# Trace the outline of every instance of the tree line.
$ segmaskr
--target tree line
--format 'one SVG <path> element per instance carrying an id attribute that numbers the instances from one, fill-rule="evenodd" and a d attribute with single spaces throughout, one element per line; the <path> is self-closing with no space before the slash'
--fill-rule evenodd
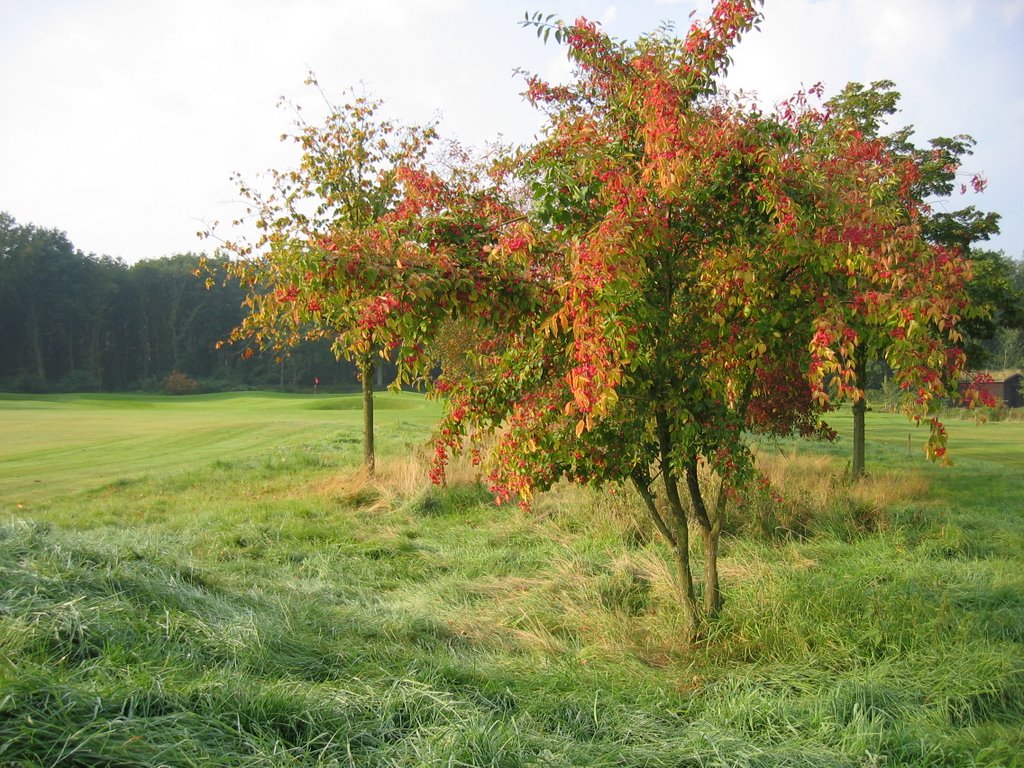
<path id="1" fill-rule="evenodd" d="M 87 254 L 76 248 L 63 231 L 19 223 L 7 212 L 0 212 L 0 390 L 26 392 L 91 391 L 161 391 L 174 371 L 199 390 L 212 391 L 245 388 L 310 389 L 317 378 L 321 387 L 342 390 L 358 388 L 354 366 L 336 360 L 327 341 L 305 343 L 282 354 L 256 354 L 245 358 L 241 344 L 220 344 L 242 320 L 245 291 L 236 283 L 216 282 L 208 288 L 195 275 L 203 256 L 189 252 L 130 264 L 110 257 Z M 223 259 L 204 260 L 216 272 L 223 270 Z M 380 378 L 390 373 L 384 365 Z"/>
<path id="2" fill-rule="evenodd" d="M 310 389 L 316 379 L 323 388 L 345 390 L 358 388 L 357 366 L 336 359 L 328 340 L 306 341 L 282 353 L 259 352 L 246 359 L 239 344 L 221 344 L 243 320 L 245 291 L 237 282 L 217 280 L 208 288 L 194 275 L 201 262 L 218 273 L 225 263 L 189 252 L 130 264 L 110 257 L 83 253 L 60 230 L 19 223 L 7 212 L 0 212 L 0 390 L 23 392 L 94 391 L 161 391 L 172 371 L 182 372 L 202 391 L 216 391 L 245 388 Z M 975 270 L 974 288 L 994 303 L 995 316 L 976 323 L 971 348 L 972 367 L 999 370 L 1024 368 L 1024 333 L 1021 328 L 1019 302 L 1006 302 L 1007 289 L 1015 298 L 1024 293 L 1024 262 L 998 251 L 971 249 Z M 394 366 L 383 360 L 376 371 L 374 383 L 378 388 L 395 377 Z M 871 367 L 869 383 L 878 389 L 887 371 L 877 363 Z"/>

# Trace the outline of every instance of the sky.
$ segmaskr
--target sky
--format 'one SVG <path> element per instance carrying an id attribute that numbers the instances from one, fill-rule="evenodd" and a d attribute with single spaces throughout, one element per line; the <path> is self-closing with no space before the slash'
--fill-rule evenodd
<path id="1" fill-rule="evenodd" d="M 501 137 L 508 142 L 528 142 L 542 123 L 524 99 L 518 68 L 560 81 L 571 73 L 562 48 L 517 25 L 527 11 L 551 12 L 569 21 L 581 15 L 600 22 L 615 37 L 631 39 L 670 20 L 684 33 L 692 10 L 705 15 L 712 0 L 530 0 L 0 0 L 0 208 L 21 223 L 62 230 L 81 251 L 133 261 L 213 248 L 195 235 L 214 221 L 229 221 L 240 213 L 232 172 L 254 182 L 265 169 L 288 167 L 295 151 L 278 138 L 291 127 L 292 113 L 277 106 L 280 97 L 315 108 L 321 97 L 302 83 L 311 70 L 329 96 L 340 101 L 349 87 L 384 100 L 386 115 L 411 124 L 439 118 L 441 134 L 473 146 Z M 761 31 L 746 36 L 735 52 L 728 87 L 755 92 L 768 107 L 800 88 L 822 81 L 829 96 L 851 81 L 893 80 L 904 97 L 892 127 L 913 125 L 919 145 L 933 137 L 968 133 L 979 143 L 963 170 L 988 177 L 986 193 L 954 199 L 948 209 L 970 204 L 1002 214 L 1002 234 L 988 245 L 1018 259 L 1024 251 L 1024 0 L 766 0 Z"/>

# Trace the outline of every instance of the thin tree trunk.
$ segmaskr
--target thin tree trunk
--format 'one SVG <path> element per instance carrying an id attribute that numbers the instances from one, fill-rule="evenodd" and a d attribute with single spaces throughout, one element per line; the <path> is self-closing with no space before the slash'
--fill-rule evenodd
<path id="1" fill-rule="evenodd" d="M 716 507 L 714 520 L 710 519 L 700 486 L 696 457 L 686 467 L 686 482 L 695 517 L 703 540 L 705 553 L 704 596 L 705 611 L 708 618 L 716 618 L 720 611 L 722 600 L 717 561 L 721 522 L 720 515 L 721 509 Z M 722 495 L 723 488 L 720 492 L 720 500 Z"/>
<path id="2" fill-rule="evenodd" d="M 701 620 L 695 592 L 689 554 L 689 532 L 685 516 L 679 523 L 677 530 L 676 543 L 673 553 L 677 564 L 677 577 L 687 634 L 686 641 L 693 644 L 699 639 Z"/>
<path id="3" fill-rule="evenodd" d="M 644 470 L 634 470 L 632 477 L 635 488 L 644 501 L 647 508 L 658 529 L 673 548 L 677 546 L 676 537 L 670 530 L 663 517 L 658 510 L 655 498 L 650 489 L 652 480 Z"/>
<path id="4" fill-rule="evenodd" d="M 702 529 L 701 534 L 703 539 L 705 559 L 705 571 L 704 575 L 705 587 L 704 602 L 706 615 L 712 619 L 719 615 L 721 608 L 722 600 L 717 562 L 719 539 L 718 531 L 714 529 Z"/>
<path id="5" fill-rule="evenodd" d="M 29 333 L 32 345 L 32 353 L 34 368 L 40 382 L 45 381 L 45 368 L 37 314 L 34 305 L 30 305 L 30 326 Z"/>
<path id="6" fill-rule="evenodd" d="M 362 387 L 363 403 L 363 431 L 364 465 L 370 478 L 375 477 L 374 417 L 373 384 L 374 365 L 371 356 L 366 356 L 360 363 L 360 375 Z"/>
<path id="7" fill-rule="evenodd" d="M 688 633 L 687 642 L 695 642 L 698 636 L 699 618 L 689 559 L 688 531 L 685 518 L 680 519 L 678 514 L 674 516 L 677 524 L 677 533 L 673 534 L 665 521 L 665 516 L 658 510 L 656 499 L 650 489 L 651 479 L 635 472 L 632 477 L 635 486 L 657 527 L 671 547 L 677 568 L 677 583 Z"/>
<path id="8" fill-rule="evenodd" d="M 667 502 L 676 530 L 673 550 L 677 566 L 677 577 L 687 630 L 687 641 L 694 644 L 700 637 L 701 616 L 696 599 L 690 560 L 688 518 L 679 494 L 678 482 L 671 466 L 671 436 L 667 418 L 663 411 L 659 410 L 656 415 L 661 471 Z"/>
<path id="9" fill-rule="evenodd" d="M 852 475 L 853 479 L 858 480 L 865 476 L 865 439 L 866 417 L 866 399 L 862 396 L 859 400 L 855 401 L 852 406 L 853 418 L 853 442 Z M 857 350 L 858 357 L 855 366 L 856 385 L 863 393 L 866 383 L 866 360 L 863 350 Z"/>

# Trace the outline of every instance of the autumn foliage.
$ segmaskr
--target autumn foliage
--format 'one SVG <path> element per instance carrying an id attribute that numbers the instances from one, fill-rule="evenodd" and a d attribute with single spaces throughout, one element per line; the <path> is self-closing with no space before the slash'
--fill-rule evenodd
<path id="1" fill-rule="evenodd" d="M 945 455 L 945 431 L 932 414 L 964 366 L 957 325 L 967 310 L 964 288 L 970 269 L 958 253 L 929 245 L 922 236 L 916 165 L 820 105 L 821 86 L 799 93 L 770 115 L 723 92 L 716 83 L 728 66 L 728 51 L 760 18 L 752 2 L 718 2 L 708 21 L 695 23 L 681 41 L 666 29 L 630 44 L 612 40 L 586 19 L 567 25 L 533 16 L 526 23 L 555 34 L 577 66 L 573 83 L 555 86 L 529 76 L 527 98 L 550 117 L 543 138 L 523 153 L 520 169 L 533 193 L 528 217 L 511 238 L 498 232 L 490 260 L 520 265 L 536 274 L 537 292 L 526 325 L 496 328 L 475 348 L 481 362 L 472 377 L 444 375 L 439 383 L 452 405 L 439 433 L 439 463 L 466 438 L 497 432 L 499 438 L 488 467 L 497 497 L 528 505 L 533 493 L 563 478 L 584 483 L 633 483 L 676 555 L 682 599 L 693 637 L 721 605 L 716 558 L 723 513 L 736 488 L 755 476 L 748 440 L 753 433 L 829 435 L 821 416 L 841 400 L 863 398 L 855 372 L 857 350 L 867 334 L 888 339 L 881 346 L 904 393 L 907 413 L 930 424 L 929 456 Z M 688 552 L 691 529 L 701 536 L 704 566 L 702 610 Z"/>
<path id="2" fill-rule="evenodd" d="M 567 48 L 576 76 L 564 86 L 527 76 L 527 99 L 548 117 L 541 139 L 486 171 L 457 154 L 443 163 L 425 161 L 432 134 L 410 138 L 389 162 L 368 161 L 367 182 L 384 190 L 380 205 L 363 205 L 357 218 L 289 209 L 286 233 L 274 222 L 249 278 L 254 288 L 252 319 L 242 332 L 284 339 L 328 333 L 345 353 L 397 355 L 405 382 L 419 378 L 448 401 L 447 414 L 438 427 L 434 479 L 441 482 L 451 453 L 468 449 L 486 469 L 498 500 L 529 505 L 534 494 L 558 481 L 633 484 L 675 554 L 682 603 L 692 639 L 721 606 L 717 556 L 723 514 L 736 489 L 756 476 L 748 439 L 757 433 L 829 436 L 821 417 L 840 400 L 863 398 L 856 372 L 857 350 L 869 333 L 895 372 L 908 414 L 931 425 L 930 457 L 945 454 L 945 432 L 933 414 L 965 366 L 957 328 L 965 313 L 968 264 L 954 251 L 932 246 L 922 236 L 916 164 L 820 104 L 821 86 L 799 93 L 770 115 L 720 89 L 731 49 L 759 20 L 758 2 L 718 0 L 708 20 L 696 22 L 680 40 L 667 28 L 631 43 L 614 40 L 585 18 L 569 25 L 534 15 L 525 23 Z M 334 179 L 312 133 L 302 186 L 339 207 L 350 203 L 329 197 Z M 433 342 L 455 323 L 462 329 L 462 363 L 447 365 L 438 380 L 421 379 L 433 363 Z M 691 573 L 691 530 L 701 538 L 703 580 Z"/>
<path id="3" fill-rule="evenodd" d="M 371 376 L 377 360 L 388 357 L 398 364 L 397 385 L 423 380 L 435 362 L 431 347 L 441 328 L 455 316 L 479 314 L 500 326 L 512 311 L 510 300 L 535 290 L 527 275 L 509 272 L 485 258 L 493 232 L 521 214 L 501 198 L 501 191 L 469 156 L 454 146 L 438 151 L 433 126 L 403 126 L 381 116 L 381 101 L 354 95 L 347 103 L 336 104 L 324 98 L 329 111 L 323 122 L 308 122 L 296 107 L 295 132 L 281 138 L 298 146 L 301 158 L 294 169 L 273 170 L 263 186 L 237 179 L 239 190 L 259 234 L 255 241 L 227 241 L 223 248 L 233 256 L 227 271 L 248 290 L 246 319 L 232 333 L 232 340 L 249 342 L 248 355 L 257 347 L 281 353 L 306 340 L 329 339 L 337 356 L 359 366 L 364 390 L 364 462 L 372 474 L 374 463 Z M 307 84 L 320 88 L 312 75 Z"/>

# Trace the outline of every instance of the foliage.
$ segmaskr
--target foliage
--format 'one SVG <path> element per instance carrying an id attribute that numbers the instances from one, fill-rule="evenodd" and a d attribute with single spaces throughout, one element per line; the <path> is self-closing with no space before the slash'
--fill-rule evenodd
<path id="1" fill-rule="evenodd" d="M 631 43 L 613 40 L 583 18 L 571 25 L 528 16 L 525 25 L 556 32 L 577 68 L 573 83 L 555 86 L 529 76 L 527 98 L 549 117 L 542 139 L 522 155 L 522 170 L 534 198 L 526 221 L 492 248 L 490 261 L 525 266 L 535 277 L 537 293 L 527 319 L 481 335 L 473 375 L 446 372 L 438 386 L 452 401 L 440 434 L 439 464 L 469 436 L 500 432 L 490 475 L 499 498 L 529 503 L 533 493 L 563 478 L 593 484 L 632 483 L 676 556 L 688 635 L 695 638 L 702 622 L 690 565 L 689 526 L 699 531 L 704 562 L 704 616 L 715 616 L 721 604 L 716 559 L 723 515 L 729 497 L 753 475 L 749 434 L 828 434 L 819 416 L 840 398 L 862 399 L 854 352 L 865 334 L 891 337 L 884 349 L 909 413 L 918 420 L 932 415 L 965 363 L 956 328 L 967 307 L 963 287 L 970 269 L 954 252 L 929 245 L 922 235 L 916 164 L 889 151 L 883 141 L 865 134 L 855 120 L 835 118 L 811 104 L 821 88 L 798 94 L 771 116 L 721 92 L 716 82 L 729 65 L 729 49 L 760 20 L 755 3 L 722 1 L 680 41 L 667 28 Z M 929 456 L 945 455 L 944 428 L 932 417 Z"/>
<path id="2" fill-rule="evenodd" d="M 175 370 L 170 373 L 164 380 L 162 384 L 162 390 L 165 394 L 174 395 L 186 395 L 195 393 L 198 388 L 198 382 L 193 378 L 185 373 Z"/>
<path id="3" fill-rule="evenodd" d="M 269 171 L 269 193 L 237 177 L 240 192 L 260 234 L 255 243 L 227 241 L 223 250 L 237 258 L 228 265 L 228 271 L 248 291 L 245 302 L 248 312 L 232 335 L 236 339 L 250 339 L 261 347 L 282 351 L 306 339 L 327 338 L 335 343 L 339 356 L 374 356 L 385 350 L 374 334 L 378 319 L 396 308 L 391 292 L 380 290 L 371 297 L 353 294 L 360 289 L 373 294 L 382 276 L 400 260 L 401 242 L 381 242 L 380 221 L 394 212 L 400 198 L 399 170 L 419 165 L 435 136 L 433 128 L 400 128 L 378 115 L 382 102 L 355 96 L 343 106 L 327 102 L 328 113 L 322 124 L 307 123 L 296 107 L 296 134 L 281 136 L 299 145 L 302 160 L 295 169 Z M 349 258 L 339 265 L 340 258 L 364 256 L 364 248 L 368 256 L 364 272 L 350 276 Z M 341 237 L 346 248 L 334 259 Z M 312 75 L 306 83 L 317 86 Z"/>
<path id="4" fill-rule="evenodd" d="M 832 113 L 853 121 L 865 135 L 881 139 L 890 153 L 915 163 L 917 173 L 910 189 L 919 206 L 922 236 L 930 242 L 956 252 L 971 262 L 971 279 L 967 285 L 967 293 L 972 311 L 959 325 L 966 338 L 963 343 L 971 368 L 979 368 L 985 361 L 984 342 L 992 339 L 999 327 L 1018 328 L 1022 321 L 1022 294 L 1010 285 L 1010 269 L 1005 257 L 975 247 L 999 232 L 999 213 L 980 211 L 973 205 L 951 210 L 955 196 L 982 193 L 988 184 L 983 175 L 964 173 L 964 161 L 973 154 L 974 138 L 964 134 L 929 139 L 927 147 L 919 147 L 912 140 L 913 128 L 908 126 L 886 132 L 888 119 L 897 113 L 900 96 L 891 80 L 880 80 L 870 84 L 850 83 L 836 96 L 827 102 Z M 866 354 L 871 358 L 879 350 L 867 349 Z"/>
<path id="5" fill-rule="evenodd" d="M 479 315 L 496 324 L 512 322 L 536 291 L 534 277 L 519 266 L 490 258 L 492 237 L 520 217 L 500 183 L 500 169 L 490 176 L 455 144 L 427 159 L 436 138 L 434 127 L 402 127 L 379 116 L 381 102 L 358 96 L 339 106 L 325 99 L 328 114 L 319 124 L 297 118 L 297 133 L 291 137 L 301 149 L 301 161 L 296 169 L 270 172 L 271 190 L 266 193 L 241 181 L 238 187 L 262 233 L 254 244 L 228 243 L 225 249 L 236 257 L 226 268 L 247 289 L 247 313 L 231 337 L 281 352 L 307 340 L 328 339 L 339 358 L 357 361 L 364 384 L 367 419 L 365 433 L 367 467 L 373 467 L 372 397 L 366 384 L 376 358 L 394 359 L 397 367 L 396 385 L 425 382 L 434 364 L 435 339 L 456 320 L 470 321 Z"/>
<path id="6" fill-rule="evenodd" d="M 1020 283 L 1020 276 L 1024 271 L 1024 265 L 1010 259 L 1000 252 L 972 248 L 970 255 L 974 276 L 970 285 L 971 302 L 979 311 L 978 316 L 968 319 L 967 326 L 969 359 L 973 368 L 988 367 L 1006 368 L 1024 366 L 1024 355 L 1014 348 L 1024 325 L 1024 288 Z"/>
<path id="7" fill-rule="evenodd" d="M 328 344 L 302 346 L 278 366 L 269 356 L 242 360 L 234 349 L 215 347 L 241 321 L 244 292 L 232 284 L 207 291 L 194 274 L 201 260 L 197 254 L 183 254 L 127 264 L 119 260 L 86 254 L 76 249 L 63 232 L 18 223 L 6 213 L 0 213 L 0 389 L 18 391 L 122 391 L 136 389 L 159 390 L 160 383 L 173 369 L 188 370 L 207 386 L 310 386 L 315 374 L 325 387 L 355 387 L 354 370 L 335 361 Z M 206 265 L 214 275 L 222 275 L 222 261 L 208 258 Z"/>
<path id="8" fill-rule="evenodd" d="M 44 389 L 79 370 L 96 377 L 102 370 L 105 333 L 111 326 L 110 317 L 119 288 L 116 278 L 124 266 L 113 260 L 88 256 L 76 251 L 63 232 L 21 225 L 5 212 L 0 215 L 0 376 L 33 382 Z"/>
<path id="9" fill-rule="evenodd" d="M 975 141 L 968 135 L 930 139 L 929 148 L 919 148 L 911 140 L 913 129 L 906 127 L 887 134 L 883 132 L 886 120 L 896 113 L 900 96 L 891 81 L 883 80 L 866 87 L 859 83 L 850 83 L 836 96 L 827 102 L 832 118 L 848 122 L 864 135 L 883 147 L 890 156 L 911 167 L 903 192 L 911 203 L 910 209 L 919 220 L 921 237 L 946 251 L 945 260 L 951 255 L 961 264 L 970 256 L 970 244 L 977 240 L 985 240 L 998 231 L 998 213 L 982 214 L 972 206 L 953 212 L 937 211 L 936 207 L 945 208 L 956 187 L 963 159 L 971 154 Z M 971 279 L 964 288 L 968 300 L 954 336 L 970 364 L 977 366 L 983 352 L 976 339 L 993 336 L 994 306 L 1012 301 L 1004 286 L 997 281 L 987 262 L 972 261 Z M 868 386 L 867 372 L 870 365 L 902 342 L 902 336 L 893 337 L 887 328 L 874 327 L 855 317 L 853 321 L 857 337 L 853 355 L 855 384 L 862 391 Z M 866 472 L 865 403 L 860 400 L 854 403 L 854 431 L 852 475 L 861 479 Z M 975 192 L 983 191 L 987 182 L 979 175 L 973 175 L 969 185 Z M 940 294 L 945 290 L 944 278 L 933 279 L 932 293 Z M 850 290 L 864 290 L 864 285 L 856 286 L 857 278 L 851 277 Z M 968 182 L 960 181 L 960 195 L 968 192 Z M 910 292 L 920 297 L 928 297 L 929 289 Z"/>

